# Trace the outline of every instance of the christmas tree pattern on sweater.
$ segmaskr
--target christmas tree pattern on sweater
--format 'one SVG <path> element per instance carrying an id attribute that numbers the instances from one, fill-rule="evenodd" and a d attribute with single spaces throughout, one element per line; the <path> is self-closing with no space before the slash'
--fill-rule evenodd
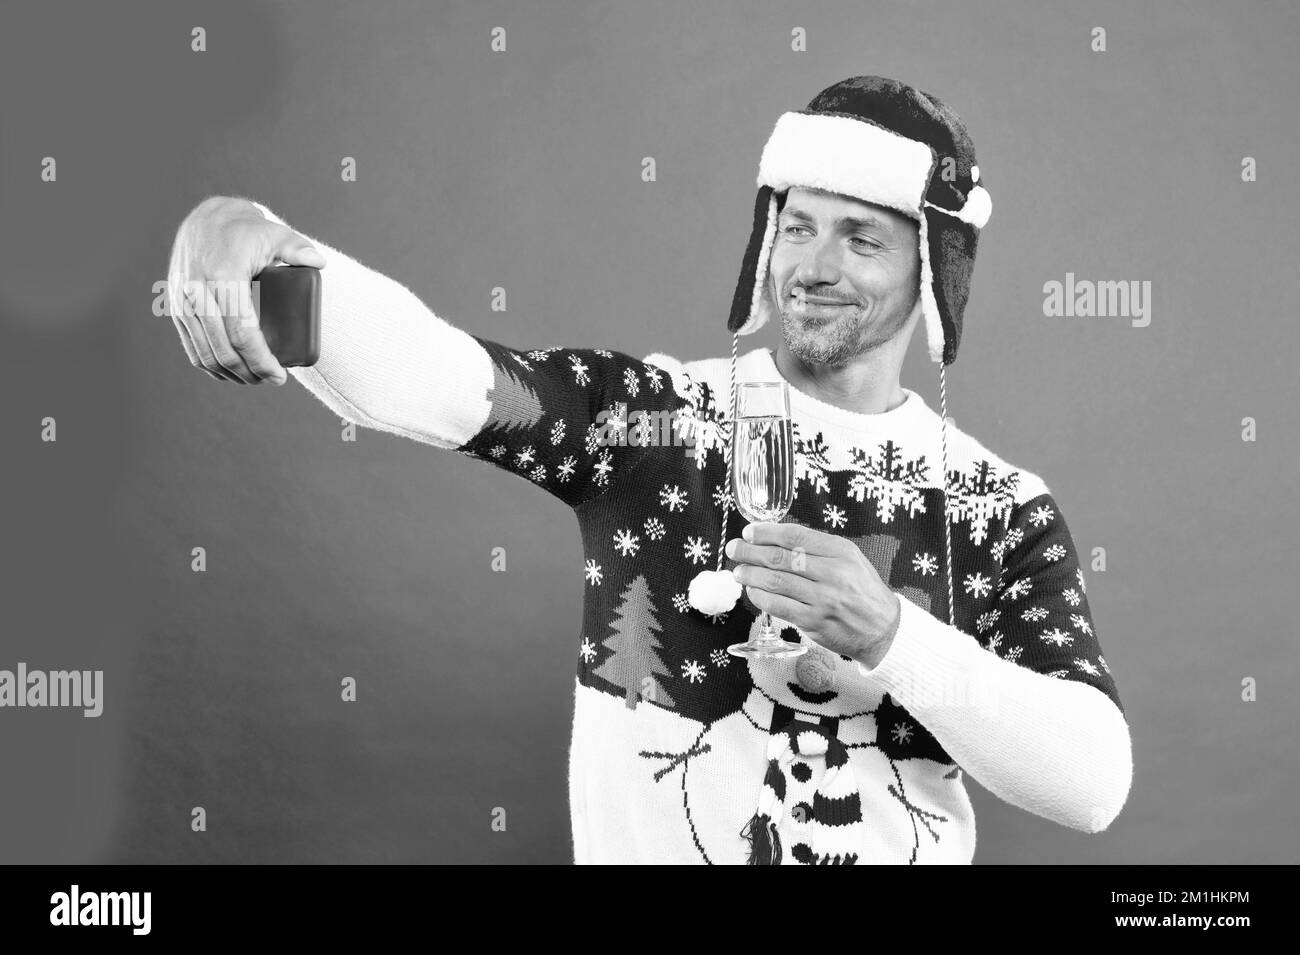
<path id="1" fill-rule="evenodd" d="M 611 350 L 554 348 L 519 350 L 471 335 L 492 359 L 491 411 L 480 430 L 457 449 L 539 486 L 573 507 L 583 541 L 583 623 L 578 649 L 569 788 L 576 860 L 741 863 L 753 858 L 752 826 L 769 768 L 768 749 L 788 728 L 810 724 L 846 751 L 856 794 L 852 828 L 836 834 L 817 815 L 827 756 L 798 757 L 782 778 L 781 864 L 969 862 L 975 826 L 959 768 L 925 727 L 846 658 L 824 651 L 791 661 L 745 661 L 728 655 L 726 645 L 747 639 L 758 612 L 746 597 L 726 614 L 707 616 L 690 607 L 685 596 L 693 575 L 716 566 L 723 507 L 729 496 L 724 463 L 730 362 L 722 357 L 683 364 L 663 354 L 642 360 Z M 1077 551 L 1051 492 L 1035 474 L 1011 465 L 949 423 L 947 474 L 943 475 L 938 416 L 911 391 L 901 411 L 860 417 L 793 393 L 797 476 L 795 503 L 786 519 L 853 540 L 890 588 L 946 624 L 949 614 L 943 526 L 945 483 L 952 542 L 955 626 L 987 651 L 1035 672 L 1092 685 L 1124 710 L 1094 631 Z M 755 349 L 741 357 L 739 380 L 779 380 L 770 349 Z M 852 845 L 819 858 L 805 832 L 820 827 L 823 846 L 850 832 Z M 733 509 L 726 536 L 738 537 L 745 521 Z"/>

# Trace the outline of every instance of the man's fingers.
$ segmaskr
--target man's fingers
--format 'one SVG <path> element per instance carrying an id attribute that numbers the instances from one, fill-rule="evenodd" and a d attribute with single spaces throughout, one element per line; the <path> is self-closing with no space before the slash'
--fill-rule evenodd
<path id="1" fill-rule="evenodd" d="M 801 549 L 806 553 L 829 557 L 834 557 L 841 553 L 843 539 L 794 522 L 755 522 L 747 525 L 743 532 L 745 539 L 754 544 L 780 546 L 790 550 Z"/>
<path id="2" fill-rule="evenodd" d="M 824 570 L 825 558 L 803 551 L 791 550 L 775 545 L 765 545 L 749 543 L 741 539 L 734 539 L 727 542 L 725 549 L 726 555 L 739 563 L 761 567 L 786 570 L 810 579 L 819 579 Z"/>
<path id="3" fill-rule="evenodd" d="M 187 288 L 182 299 L 182 321 L 188 333 L 189 339 L 200 362 L 202 368 L 215 378 L 222 381 L 235 382 L 240 380 L 220 366 L 214 356 L 206 335 L 202 329 L 199 314 L 200 306 L 197 302 L 197 288 Z"/>
<path id="4" fill-rule="evenodd" d="M 248 384 L 256 383 L 259 379 L 251 370 L 233 346 L 226 331 L 225 318 L 219 303 L 208 284 L 204 283 L 196 295 L 200 304 L 199 327 L 205 335 L 215 361 L 236 380 Z"/>
<path id="5" fill-rule="evenodd" d="M 173 314 L 173 321 L 188 359 L 192 365 L 216 380 L 224 380 L 205 367 L 198 353 L 188 329 L 181 318 Z"/>
<path id="6" fill-rule="evenodd" d="M 277 385 L 283 385 L 287 379 L 287 374 L 271 351 L 261 330 L 250 283 L 241 282 L 237 286 L 234 305 L 224 314 L 227 335 L 232 345 L 259 381 L 269 381 Z"/>
<path id="7" fill-rule="evenodd" d="M 283 229 L 284 235 L 280 242 L 273 248 L 273 254 L 279 259 L 287 264 L 323 268 L 327 267 L 324 256 L 315 249 L 307 239 L 287 228 Z"/>
<path id="8" fill-rule="evenodd" d="M 817 596 L 816 586 L 812 581 L 793 573 L 756 567 L 749 565 L 740 565 L 733 570 L 734 578 L 745 587 L 758 589 L 771 594 L 784 596 L 803 604 L 810 606 L 816 602 Z"/>
<path id="9" fill-rule="evenodd" d="M 180 318 L 173 314 L 173 319 L 177 332 L 187 356 L 191 363 L 197 367 L 202 367 L 202 363 L 198 356 L 197 351 L 188 332 Z"/>
<path id="10" fill-rule="evenodd" d="M 747 587 L 746 592 L 753 604 L 761 610 L 766 611 L 774 618 L 778 618 L 803 630 L 809 630 L 813 619 L 811 608 L 807 605 L 783 596 L 772 594 L 763 590 Z"/>

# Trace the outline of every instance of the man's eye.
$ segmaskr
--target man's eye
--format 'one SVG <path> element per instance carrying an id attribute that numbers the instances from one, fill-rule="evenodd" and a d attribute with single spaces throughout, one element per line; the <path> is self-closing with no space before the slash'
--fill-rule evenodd
<path id="1" fill-rule="evenodd" d="M 872 241 L 854 236 L 856 237 L 851 237 L 853 242 L 860 242 L 868 248 L 879 248 L 878 244 Z"/>
<path id="2" fill-rule="evenodd" d="M 797 225 L 787 225 L 782 231 L 787 233 L 791 232 L 795 230 L 804 229 L 805 227 Z"/>

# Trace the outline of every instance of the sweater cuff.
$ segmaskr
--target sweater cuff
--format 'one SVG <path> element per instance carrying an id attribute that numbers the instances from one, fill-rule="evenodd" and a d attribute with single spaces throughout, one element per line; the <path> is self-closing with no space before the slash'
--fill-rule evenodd
<path id="1" fill-rule="evenodd" d="M 874 668 L 858 663 L 860 674 L 879 683 L 904 705 L 931 700 L 952 700 L 954 692 L 979 690 L 968 679 L 987 653 L 974 638 L 939 620 L 901 593 L 896 592 L 901 605 L 897 630 L 888 651 Z"/>
<path id="2" fill-rule="evenodd" d="M 1085 683 L 1042 675 L 984 649 L 974 637 L 941 621 L 899 593 L 902 606 L 897 636 L 875 669 L 858 664 L 861 673 L 875 681 L 922 724 L 957 764 L 999 799 L 1056 822 L 1089 833 L 1106 829 L 1122 808 L 1131 785 L 1133 769 L 1129 729 L 1118 707 L 1103 692 Z"/>

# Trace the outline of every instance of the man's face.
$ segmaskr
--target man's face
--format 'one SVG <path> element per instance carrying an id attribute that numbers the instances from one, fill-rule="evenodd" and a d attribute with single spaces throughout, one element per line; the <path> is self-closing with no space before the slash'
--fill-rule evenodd
<path id="1" fill-rule="evenodd" d="M 769 269 L 769 291 L 780 313 L 788 351 L 802 360 L 842 367 L 860 354 L 890 340 L 907 325 L 918 302 L 920 265 L 917 222 L 899 212 L 816 189 L 791 188 L 779 216 Z M 793 293 L 802 288 L 807 305 L 800 306 Z"/>

